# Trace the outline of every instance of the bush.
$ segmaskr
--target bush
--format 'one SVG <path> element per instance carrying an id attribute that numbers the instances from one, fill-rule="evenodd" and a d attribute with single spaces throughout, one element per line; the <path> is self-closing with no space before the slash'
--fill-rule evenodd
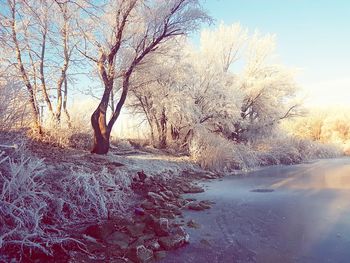
<path id="1" fill-rule="evenodd" d="M 190 156 L 194 161 L 204 168 L 223 172 L 235 169 L 245 170 L 260 166 L 284 164 L 294 164 L 313 159 L 337 157 L 342 154 L 341 150 L 337 147 L 333 145 L 316 142 L 309 140 L 285 136 L 276 136 L 268 138 L 262 138 L 259 140 L 251 143 L 241 144 L 230 141 L 216 134 L 201 131 L 201 133 L 196 133 L 190 145 Z"/>
<path id="2" fill-rule="evenodd" d="M 83 121 L 79 121 L 75 120 L 75 121 L 69 123 L 69 125 L 66 123 L 55 123 L 55 121 L 46 121 L 43 126 L 43 134 L 40 135 L 36 134 L 32 134 L 30 135 L 32 139 L 54 146 L 65 148 L 72 148 L 85 150 L 89 150 L 92 148 L 93 134 L 92 128 L 87 126 Z"/>
<path id="3" fill-rule="evenodd" d="M 0 251 L 13 247 L 20 248 L 20 254 L 38 250 L 48 255 L 52 255 L 52 249 L 55 244 L 61 245 L 65 242 L 73 242 L 83 245 L 80 241 L 71 238 L 65 229 L 71 225 L 88 223 L 106 219 L 110 216 L 121 213 L 126 213 L 131 193 L 129 186 L 131 182 L 128 175 L 123 173 L 112 175 L 105 170 L 98 174 L 88 174 L 80 172 L 73 172 L 56 181 L 52 180 L 45 167 L 42 160 L 37 160 L 23 156 L 16 162 L 2 154 L 0 158 L 1 171 L 0 176 Z"/>
<path id="4" fill-rule="evenodd" d="M 47 254 L 51 253 L 49 248 L 54 244 L 60 243 L 66 239 L 57 228 L 51 225 L 43 224 L 43 219 L 49 209 L 48 205 L 53 196 L 44 189 L 43 170 L 42 161 L 22 157 L 19 163 L 13 163 L 10 158 L 8 165 L 10 169 L 7 175 L 1 174 L 2 188 L 0 195 L 0 219 L 1 223 L 0 232 L 0 248 L 12 245 L 16 245 L 20 247 L 22 251 L 26 248 L 33 249 L 38 249 Z"/>
<path id="5" fill-rule="evenodd" d="M 104 169 L 102 172 L 96 175 L 79 172 L 75 172 L 63 178 L 58 184 L 62 187 L 58 190 L 65 194 L 63 202 L 64 207 L 62 207 L 61 220 L 67 223 L 70 222 L 80 222 L 84 217 L 84 221 L 91 222 L 98 220 L 106 219 L 113 215 L 121 212 L 126 213 L 128 202 L 132 193 L 129 187 L 131 183 L 129 176 L 121 172 L 115 175 L 111 175 Z"/>
<path id="6" fill-rule="evenodd" d="M 231 156 L 232 150 L 232 145 L 225 139 L 220 136 L 215 135 L 204 130 L 200 132 L 195 133 L 190 143 L 189 148 L 189 152 L 192 160 L 197 163 L 203 168 L 208 169 L 220 171 L 224 171 L 228 169 L 230 165 Z"/>

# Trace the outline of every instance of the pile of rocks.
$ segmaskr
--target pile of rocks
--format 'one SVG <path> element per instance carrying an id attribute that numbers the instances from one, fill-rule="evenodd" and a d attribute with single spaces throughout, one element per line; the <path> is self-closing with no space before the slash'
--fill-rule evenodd
<path id="1" fill-rule="evenodd" d="M 89 226 L 84 233 L 86 239 L 90 241 L 89 251 L 95 255 L 94 262 L 99 258 L 102 260 L 113 260 L 109 262 L 150 262 L 161 259 L 166 256 L 166 251 L 175 249 L 185 245 L 189 242 L 189 236 L 183 227 L 186 223 L 182 216 L 182 209 L 200 210 L 209 209 L 212 203 L 208 201 L 197 201 L 194 199 L 185 199 L 180 196 L 184 193 L 197 193 L 205 191 L 202 188 L 192 183 L 192 178 L 185 178 L 169 180 L 165 181 L 164 179 L 149 177 L 141 171 L 133 179 L 132 188 L 134 192 L 140 195 L 140 202 L 134 209 L 134 216 L 129 219 L 114 218 L 102 224 Z M 186 224 L 190 227 L 199 227 L 192 220 Z"/>

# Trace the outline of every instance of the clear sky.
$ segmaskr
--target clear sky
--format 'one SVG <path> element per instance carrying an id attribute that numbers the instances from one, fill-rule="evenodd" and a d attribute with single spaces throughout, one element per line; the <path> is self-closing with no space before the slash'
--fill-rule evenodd
<path id="1" fill-rule="evenodd" d="M 308 95 L 307 103 L 327 106 L 331 104 L 341 104 L 350 105 L 350 0 L 206 0 L 204 6 L 218 24 L 222 21 L 226 24 L 240 22 L 242 26 L 246 27 L 252 32 L 256 29 L 263 33 L 272 33 L 277 35 L 277 52 L 282 63 L 288 66 L 300 69 L 297 80 L 300 85 L 307 91 Z"/>

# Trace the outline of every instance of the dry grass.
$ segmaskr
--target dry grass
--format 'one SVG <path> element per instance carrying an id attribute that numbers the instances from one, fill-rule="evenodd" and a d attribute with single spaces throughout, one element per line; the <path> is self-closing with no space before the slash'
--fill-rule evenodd
<path id="1" fill-rule="evenodd" d="M 3 153 L 0 156 L 0 251 L 5 251 L 12 247 L 19 249 L 19 255 L 27 254 L 33 251 L 40 251 L 48 255 L 52 255 L 54 244 L 61 246 L 69 242 L 73 242 L 84 250 L 84 246 L 81 241 L 71 238 L 71 234 L 64 230 L 73 225 L 104 220 L 110 216 L 126 212 L 132 194 L 129 185 L 131 183 L 128 175 L 123 172 L 111 174 L 104 170 L 98 173 L 90 173 L 63 171 L 61 178 L 53 178 L 47 169 L 47 164 L 41 159 L 21 155 L 15 160 Z"/>
<path id="2" fill-rule="evenodd" d="M 313 159 L 328 158 L 336 157 L 342 155 L 342 151 L 340 148 L 330 144 L 323 144 L 318 142 L 314 142 L 310 140 L 300 139 L 293 137 L 281 136 L 277 136 L 269 138 L 265 138 L 253 143 L 241 144 L 235 143 L 215 134 L 205 133 L 197 133 L 191 143 L 190 148 L 190 155 L 193 160 L 204 168 L 223 172 L 235 169 L 244 170 L 260 166 L 283 164 L 294 164 Z"/>

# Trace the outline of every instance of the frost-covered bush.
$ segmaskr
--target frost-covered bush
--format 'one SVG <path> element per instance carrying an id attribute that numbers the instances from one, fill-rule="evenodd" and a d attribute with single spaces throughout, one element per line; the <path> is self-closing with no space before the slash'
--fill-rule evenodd
<path id="1" fill-rule="evenodd" d="M 313 159 L 326 158 L 336 157 L 341 155 L 341 149 L 333 145 L 316 142 L 310 140 L 302 139 L 294 137 L 283 136 L 281 137 L 270 138 L 266 138 L 261 142 L 253 147 L 258 153 L 261 165 L 286 164 L 294 164 Z"/>
<path id="2" fill-rule="evenodd" d="M 93 138 L 93 134 L 90 126 L 89 121 L 86 122 L 82 120 L 74 119 L 68 123 L 63 121 L 61 123 L 57 123 L 52 120 L 46 120 L 43 126 L 43 134 L 38 136 L 33 133 L 34 139 L 47 143 L 51 145 L 60 147 L 64 148 L 71 147 L 69 148 L 82 149 L 87 150 L 91 148 Z"/>
<path id="3" fill-rule="evenodd" d="M 76 221 L 81 221 L 83 217 L 85 221 L 93 221 L 105 219 L 118 212 L 125 212 L 131 193 L 129 186 L 131 182 L 129 176 L 121 172 L 117 174 L 111 175 L 105 170 L 98 174 L 88 174 L 81 172 L 75 172 L 63 178 L 60 182 L 61 187 L 60 191 L 64 192 L 64 197 L 62 211 L 62 220 L 67 222 Z"/>
<path id="4" fill-rule="evenodd" d="M 256 150 L 259 154 L 260 164 L 263 165 L 286 164 L 291 164 L 300 162 L 302 159 L 300 154 L 298 150 L 292 142 L 288 138 L 280 139 L 282 138 L 275 139 L 269 138 L 259 143 L 258 147 L 255 144 Z"/>
<path id="5" fill-rule="evenodd" d="M 196 133 L 190 143 L 189 152 L 192 159 L 194 161 L 200 165 L 204 168 L 208 169 L 224 171 L 229 167 L 229 163 L 232 155 L 232 145 L 224 138 L 220 136 L 206 132 L 203 129 L 200 133 Z"/>
<path id="6" fill-rule="evenodd" d="M 16 245 L 22 249 L 38 249 L 47 254 L 50 254 L 50 247 L 54 244 L 62 242 L 69 239 L 62 234 L 55 226 L 43 223 L 48 212 L 50 200 L 54 199 L 54 196 L 45 190 L 43 178 L 43 173 L 44 169 L 40 160 L 32 160 L 29 158 L 22 157 L 20 161 L 16 163 L 9 161 L 9 172 L 1 174 L 0 211 L 0 249 L 10 245 Z"/>
<path id="7" fill-rule="evenodd" d="M 294 164 L 313 159 L 337 157 L 342 154 L 341 149 L 333 145 L 320 143 L 294 137 L 283 136 L 276 134 L 274 136 L 262 138 L 253 142 L 244 144 L 231 141 L 216 134 L 203 131 L 196 133 L 190 144 L 190 157 L 204 168 L 220 171 L 229 171 L 234 169 L 247 170 L 256 167 L 261 166 L 283 164 Z"/>
<path id="8" fill-rule="evenodd" d="M 204 129 L 200 132 L 196 133 L 190 144 L 189 152 L 191 157 L 196 163 L 200 164 L 203 168 L 220 171 L 228 171 L 234 169 L 247 169 L 258 166 L 259 164 L 256 154 L 250 147 L 243 144 L 238 144 L 232 141 L 227 140 L 219 135 L 207 132 Z"/>
<path id="9" fill-rule="evenodd" d="M 127 174 L 120 173 L 112 175 L 105 170 L 97 174 L 88 174 L 80 172 L 73 172 L 56 181 L 52 181 L 42 161 L 24 157 L 19 158 L 16 162 L 2 154 L 0 159 L 0 251 L 13 246 L 20 249 L 19 254 L 34 250 L 39 250 L 46 254 L 51 254 L 53 245 L 57 244 L 61 245 L 65 242 L 74 242 L 83 245 L 79 240 L 72 239 L 64 229 L 72 225 L 98 221 L 106 219 L 122 211 L 125 215 L 131 194 L 129 186 L 131 182 Z"/>
<path id="10" fill-rule="evenodd" d="M 343 151 L 346 155 L 347 149 L 346 145 L 350 142 L 350 118 L 347 113 L 349 111 L 348 107 L 332 107 L 334 108 L 320 109 L 310 109 L 308 114 L 304 116 L 283 123 L 283 127 L 287 132 L 296 137 L 323 143 L 326 145 L 335 144 L 343 148 Z M 315 144 L 322 148 L 322 144 Z"/>
<path id="11" fill-rule="evenodd" d="M 241 144 L 237 143 L 233 143 L 233 150 L 231 162 L 232 163 L 231 168 L 244 170 L 248 170 L 255 167 L 259 166 L 261 161 L 256 151 L 253 150 L 250 145 Z"/>
<path id="12" fill-rule="evenodd" d="M 110 147 L 114 148 L 119 152 L 130 152 L 135 151 L 135 149 L 134 147 L 128 140 L 115 138 L 116 137 L 111 137 L 111 141 L 110 141 L 112 146 Z"/>

